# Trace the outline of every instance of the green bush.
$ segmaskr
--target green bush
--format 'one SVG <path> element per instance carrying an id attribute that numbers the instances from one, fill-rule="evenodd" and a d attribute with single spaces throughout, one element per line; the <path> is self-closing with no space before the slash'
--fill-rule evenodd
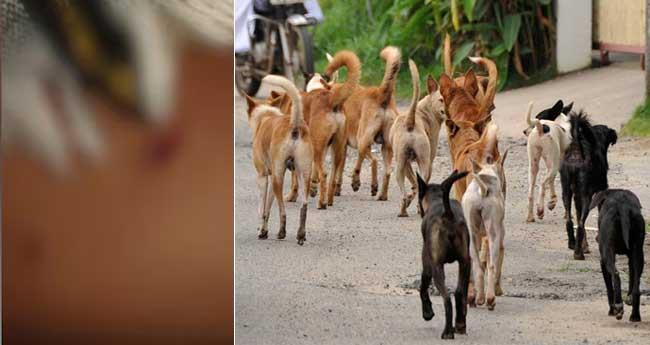
<path id="1" fill-rule="evenodd" d="M 635 111 L 631 119 L 624 127 L 622 131 L 622 135 L 633 136 L 643 136 L 645 137 L 650 136 L 650 100 L 646 100 L 643 104 L 638 106 Z"/>
<path id="2" fill-rule="evenodd" d="M 448 32 L 452 38 L 453 62 L 456 71 L 464 71 L 472 65 L 466 57 L 474 55 L 486 56 L 496 61 L 499 71 L 499 88 L 519 86 L 551 77 L 555 74 L 555 34 L 554 17 L 551 0 L 453 0 L 449 1 L 433 0 L 371 0 L 341 1 L 326 0 L 320 2 L 327 19 L 315 29 L 316 68 L 321 71 L 326 64 L 325 52 L 333 53 L 342 49 L 350 49 L 357 53 L 363 64 L 362 83 L 377 84 L 383 76 L 384 63 L 378 55 L 382 48 L 388 45 L 398 46 L 402 51 L 404 64 L 411 57 L 418 65 L 421 75 L 432 74 L 437 79 L 443 71 L 442 56 L 444 35 Z M 411 92 L 408 69 L 403 67 L 399 77 L 398 96 L 407 97 Z"/>

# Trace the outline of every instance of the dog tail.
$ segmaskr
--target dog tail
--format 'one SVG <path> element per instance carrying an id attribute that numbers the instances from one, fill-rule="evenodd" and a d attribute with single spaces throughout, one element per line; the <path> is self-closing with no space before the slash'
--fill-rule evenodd
<path id="1" fill-rule="evenodd" d="M 488 70 L 488 83 L 480 110 L 480 114 L 484 114 L 488 113 L 494 101 L 498 79 L 498 70 L 495 63 L 491 60 L 487 58 L 481 57 L 470 57 L 469 59 L 474 63 L 481 65 Z"/>
<path id="2" fill-rule="evenodd" d="M 333 83 L 337 83 L 338 81 L 339 74 L 337 70 L 336 72 L 333 73 L 331 77 L 331 82 Z M 333 60 L 333 56 L 330 54 L 326 52 L 326 57 L 329 63 Z"/>
<path id="3" fill-rule="evenodd" d="M 334 57 L 330 61 L 327 66 L 325 72 L 325 76 L 329 77 L 337 74 L 340 67 L 345 66 L 348 71 L 345 83 L 333 93 L 332 103 L 337 106 L 343 103 L 354 91 L 358 87 L 361 75 L 361 64 L 357 56 L 351 51 L 344 50 L 336 53 Z"/>
<path id="4" fill-rule="evenodd" d="M 450 203 L 449 194 L 453 184 L 458 180 L 465 177 L 468 173 L 467 171 L 459 172 L 455 169 L 450 176 L 441 183 L 441 185 L 443 192 L 443 204 L 444 210 L 443 217 L 449 219 L 453 219 L 453 214 Z"/>
<path id="5" fill-rule="evenodd" d="M 381 102 L 382 106 L 387 106 L 390 101 L 395 88 L 396 80 L 400 68 L 401 60 L 401 54 L 399 48 L 392 46 L 387 46 L 381 51 L 380 55 L 386 62 L 385 73 L 381 85 L 380 84 Z"/>
<path id="6" fill-rule="evenodd" d="M 451 56 L 451 40 L 450 36 L 447 32 L 445 35 L 444 46 L 443 61 L 445 74 L 446 74 L 451 78 L 453 78 L 453 68 Z"/>
<path id="7" fill-rule="evenodd" d="M 626 248 L 629 250 L 631 249 L 630 243 L 631 221 L 630 216 L 631 218 L 631 211 L 627 206 L 623 206 L 619 212 L 623 240 Z"/>
<path id="8" fill-rule="evenodd" d="M 484 181 L 480 178 L 480 176 L 473 172 L 472 174 L 473 180 L 474 181 L 476 182 L 479 187 L 480 193 L 482 197 L 486 197 L 489 189 L 488 188 Z"/>
<path id="9" fill-rule="evenodd" d="M 292 112 L 290 120 L 291 127 L 295 130 L 303 121 L 302 104 L 300 95 L 298 90 L 293 83 L 286 78 L 281 76 L 273 75 L 269 75 L 264 77 L 263 81 L 267 82 L 272 85 L 281 87 L 289 96 L 292 102 Z"/>
<path id="10" fill-rule="evenodd" d="M 494 162 L 500 157 L 497 157 L 498 153 L 498 138 L 497 140 L 498 132 L 498 126 L 493 122 L 489 122 L 481 140 L 484 146 L 483 155 L 484 159 L 485 158 L 491 157 Z"/>
<path id="11" fill-rule="evenodd" d="M 533 101 L 530 101 L 528 104 L 527 112 L 525 114 L 525 120 L 528 126 L 531 127 L 533 126 L 535 121 L 531 120 L 530 115 L 531 117 L 533 106 Z"/>
<path id="12" fill-rule="evenodd" d="M 407 130 L 412 131 L 415 125 L 415 115 L 418 101 L 419 97 L 419 75 L 417 66 L 413 60 L 409 59 L 409 67 L 411 74 L 413 90 L 412 98 L 406 121 Z"/>

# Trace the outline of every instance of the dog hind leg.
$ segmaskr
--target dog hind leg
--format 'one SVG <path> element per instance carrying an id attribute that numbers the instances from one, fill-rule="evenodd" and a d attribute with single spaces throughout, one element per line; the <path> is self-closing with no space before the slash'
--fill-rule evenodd
<path id="1" fill-rule="evenodd" d="M 433 279 L 434 283 L 440 294 L 443 300 L 445 309 L 445 326 L 443 332 L 441 336 L 442 339 L 454 339 L 454 328 L 452 327 L 453 313 L 451 299 L 448 293 L 447 288 L 445 284 L 445 276 L 444 269 L 441 264 L 440 264 L 433 267 Z"/>
<path id="2" fill-rule="evenodd" d="M 642 250 L 639 245 L 632 250 L 632 255 L 627 259 L 633 262 L 633 264 L 629 266 L 633 268 L 630 272 L 630 281 L 633 282 L 631 291 L 632 301 L 632 312 L 630 318 L 630 322 L 640 322 L 641 318 L 639 309 L 640 301 L 640 285 L 641 275 L 643 271 L 644 261 L 643 254 Z"/>
<path id="3" fill-rule="evenodd" d="M 258 239 L 266 239 L 268 236 L 268 214 L 267 210 L 270 209 L 272 202 L 272 193 L 269 192 L 269 176 L 257 176 L 257 183 L 260 194 L 260 201 L 258 210 L 258 214 L 260 219 L 260 226 L 258 229 Z"/>
<path id="4" fill-rule="evenodd" d="M 273 193 L 274 197 L 278 199 L 277 201 L 279 210 L 280 222 L 280 226 L 277 237 L 279 239 L 284 239 L 286 235 L 286 212 L 282 193 L 283 189 L 284 172 L 283 168 L 282 170 L 276 170 L 273 175 L 273 179 L 272 183 Z"/>
<path id="5" fill-rule="evenodd" d="M 459 259 L 459 265 L 458 284 L 454 295 L 455 299 L 456 313 L 455 332 L 459 334 L 466 334 L 466 325 L 467 305 L 468 287 L 471 274 L 471 260 L 468 253 L 465 253 L 464 257 Z"/>
<path id="6" fill-rule="evenodd" d="M 422 306 L 422 315 L 424 320 L 428 321 L 432 319 L 435 314 L 433 310 L 428 290 L 431 283 L 432 275 L 432 270 L 430 262 L 423 262 L 423 269 L 421 277 L 420 293 L 420 297 Z"/>
<path id="7" fill-rule="evenodd" d="M 388 190 L 390 179 L 392 172 L 392 155 L 393 157 L 392 147 L 387 143 L 382 144 L 382 154 L 384 170 L 384 176 L 382 182 L 382 187 L 379 195 L 377 200 L 382 201 L 386 201 L 388 198 Z"/>
<path id="8" fill-rule="evenodd" d="M 565 225 L 568 238 L 568 248 L 572 250 L 575 248 L 575 241 L 571 211 L 572 205 L 572 201 L 573 191 L 567 173 L 561 173 L 562 195 L 563 203 L 565 210 L 565 219 L 566 223 Z"/>
<path id="9" fill-rule="evenodd" d="M 406 189 L 404 181 L 407 166 L 411 163 L 407 161 L 406 154 L 400 151 L 396 155 L 396 173 L 395 178 L 402 197 L 400 209 L 400 212 L 398 213 L 398 217 L 408 217 L 407 207 L 410 202 L 408 200 L 410 196 Z"/>
<path id="10" fill-rule="evenodd" d="M 529 147 L 528 153 L 529 159 L 529 178 L 528 201 L 528 213 L 527 217 L 526 222 L 534 222 L 535 220 L 533 212 L 534 202 L 534 193 L 536 182 L 537 175 L 539 170 L 539 154 L 534 153 L 533 149 Z"/>

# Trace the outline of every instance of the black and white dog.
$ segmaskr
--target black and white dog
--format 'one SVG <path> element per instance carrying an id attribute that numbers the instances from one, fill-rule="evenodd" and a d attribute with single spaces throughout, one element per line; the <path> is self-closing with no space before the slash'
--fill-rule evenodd
<path id="1" fill-rule="evenodd" d="M 571 141 L 564 154 L 560 168 L 563 202 L 565 209 L 566 227 L 569 248 L 574 250 L 574 260 L 584 260 L 584 253 L 589 251 L 584 228 L 589 211 L 589 207 L 593 194 L 608 188 L 607 173 L 608 169 L 607 152 L 609 146 L 616 144 L 617 136 L 615 131 L 603 125 L 592 126 L 586 114 L 581 111 L 577 113 L 571 113 L 569 117 L 571 128 Z M 575 203 L 577 223 L 577 242 L 574 236 L 573 223 L 571 215 L 571 201 L 572 197 Z"/>
<path id="2" fill-rule="evenodd" d="M 636 322 L 641 321 L 639 309 L 640 297 L 639 285 L 644 263 L 643 247 L 645 235 L 645 222 L 641 212 L 641 205 L 637 196 L 628 190 L 616 189 L 608 189 L 595 194 L 588 209 L 598 207 L 599 211 L 598 224 L 599 231 L 598 238 L 602 272 L 607 290 L 609 306 L 609 315 L 621 319 L 623 315 L 623 306 L 621 294 L 621 281 L 615 263 L 616 254 L 628 256 L 629 269 L 629 286 L 628 295 L 632 301 L 632 313 L 629 321 Z"/>

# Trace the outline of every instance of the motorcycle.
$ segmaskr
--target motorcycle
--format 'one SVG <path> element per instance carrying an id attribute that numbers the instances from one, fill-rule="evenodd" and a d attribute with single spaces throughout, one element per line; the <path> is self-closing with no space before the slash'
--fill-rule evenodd
<path id="1" fill-rule="evenodd" d="M 250 42 L 250 50 L 244 53 L 236 53 L 235 80 L 238 91 L 253 96 L 258 92 L 263 77 L 269 74 L 283 75 L 300 87 L 305 84 L 304 75 L 314 72 L 313 48 L 311 35 L 307 27 L 317 24 L 317 19 L 308 16 L 303 0 L 254 0 L 253 5 L 253 13 L 246 25 Z"/>

